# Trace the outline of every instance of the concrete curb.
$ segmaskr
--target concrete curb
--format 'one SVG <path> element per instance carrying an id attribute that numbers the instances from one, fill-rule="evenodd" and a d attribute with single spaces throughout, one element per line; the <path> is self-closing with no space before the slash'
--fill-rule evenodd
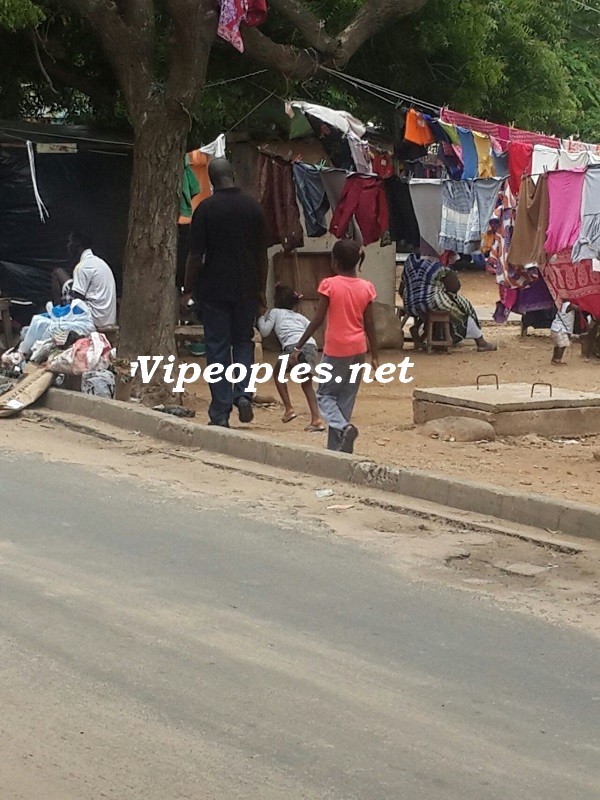
<path id="1" fill-rule="evenodd" d="M 380 466 L 366 459 L 303 446 L 275 442 L 250 433 L 206 426 L 163 414 L 147 408 L 58 389 L 50 389 L 40 403 L 49 410 L 80 415 L 122 429 L 138 431 L 145 436 L 270 466 L 345 482 L 403 495 L 449 507 L 573 536 L 600 539 L 600 507 L 569 501 L 562 502 L 539 494 L 529 494 L 411 469 Z"/>

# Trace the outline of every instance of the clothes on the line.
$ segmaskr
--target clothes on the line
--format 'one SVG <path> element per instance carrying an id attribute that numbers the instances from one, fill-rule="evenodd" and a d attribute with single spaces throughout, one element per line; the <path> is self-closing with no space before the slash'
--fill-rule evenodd
<path id="1" fill-rule="evenodd" d="M 537 176 L 547 171 L 552 171 L 556 170 L 558 166 L 559 152 L 557 149 L 548 147 L 543 145 L 535 145 L 533 149 L 531 171 L 533 180 L 537 182 Z"/>
<path id="2" fill-rule="evenodd" d="M 244 46 L 240 30 L 242 23 L 250 27 L 262 24 L 266 19 L 267 13 L 266 0 L 221 0 L 221 4 L 218 29 L 219 37 L 230 43 L 240 52 L 244 52 Z"/>
<path id="3" fill-rule="evenodd" d="M 439 244 L 440 252 L 447 251 L 464 254 L 476 252 L 480 248 L 481 230 L 478 206 L 472 181 L 445 181 L 442 190 L 442 217 Z"/>
<path id="4" fill-rule="evenodd" d="M 357 172 L 365 174 L 372 174 L 372 162 L 370 152 L 370 147 L 368 142 L 355 135 L 351 131 L 346 137 L 349 145 L 353 161 Z"/>
<path id="5" fill-rule="evenodd" d="M 226 134 L 220 134 L 215 140 L 210 143 L 199 148 L 200 152 L 210 156 L 213 158 L 223 158 L 226 154 Z"/>
<path id="6" fill-rule="evenodd" d="M 426 147 L 436 141 L 423 114 L 413 109 L 409 109 L 406 115 L 405 130 L 404 138 L 409 142 Z"/>
<path id="7" fill-rule="evenodd" d="M 269 234 L 269 245 L 281 244 L 286 253 L 304 245 L 303 232 L 301 224 L 291 163 L 261 153 L 259 157 L 258 174 L 258 200 L 263 210 L 267 223 Z"/>
<path id="8" fill-rule="evenodd" d="M 363 240 L 365 245 L 379 241 L 383 233 L 388 230 L 389 225 L 387 201 L 382 180 L 377 177 L 365 176 L 357 174 L 352 174 L 347 177 L 341 197 L 333 215 L 330 230 L 338 238 L 343 238 L 354 215 L 362 234 Z"/>
<path id="9" fill-rule="evenodd" d="M 208 174 L 209 155 L 200 149 L 188 152 L 187 157 L 189 165 L 195 176 L 198 186 L 198 191 L 191 196 L 191 214 L 188 208 L 183 209 L 186 213 L 182 214 L 180 208 L 180 216 L 177 223 L 181 226 L 188 225 L 191 221 L 191 216 L 201 202 L 211 196 L 212 190 Z"/>
<path id="10" fill-rule="evenodd" d="M 471 180 L 476 178 L 478 174 L 479 168 L 478 156 L 475 144 L 473 132 L 465 128 L 459 127 L 458 130 L 462 152 L 463 171 L 462 180 Z"/>
<path id="11" fill-rule="evenodd" d="M 335 128 L 343 134 L 347 134 L 351 132 L 361 139 L 366 131 L 366 126 L 359 120 L 348 112 L 345 111 L 333 110 L 323 106 L 303 101 L 292 101 L 290 106 L 297 108 L 305 114 L 310 115 L 327 124 Z"/>
<path id="12" fill-rule="evenodd" d="M 510 173 L 508 162 L 508 152 L 499 154 L 494 152 L 492 157 L 493 157 L 495 175 L 498 177 L 507 178 Z"/>
<path id="13" fill-rule="evenodd" d="M 385 180 L 385 188 L 387 196 L 389 209 L 389 230 L 392 241 L 405 243 L 413 247 L 418 248 L 420 244 L 420 237 L 419 228 L 412 203 L 409 185 L 407 181 L 397 177 L 393 177 Z"/>
<path id="14" fill-rule="evenodd" d="M 441 142 L 438 147 L 438 158 L 447 170 L 449 178 L 453 180 L 459 180 L 462 178 L 463 170 L 463 166 L 462 162 L 455 152 L 455 148 L 451 143 Z"/>
<path id="15" fill-rule="evenodd" d="M 475 117 L 443 108 L 440 112 L 440 118 L 442 122 L 464 127 L 474 131 L 485 133 L 494 138 L 504 145 L 510 142 L 518 142 L 532 145 L 541 144 L 558 149 L 561 143 L 556 137 L 540 134 L 482 120 Z"/>
<path id="16" fill-rule="evenodd" d="M 581 229 L 581 213 L 583 189 L 585 174 L 583 170 L 548 172 L 549 216 L 545 247 L 546 253 L 555 254 L 572 247 L 577 240 Z"/>
<path id="17" fill-rule="evenodd" d="M 460 139 L 458 131 L 456 126 L 445 122 L 440 118 L 440 125 L 443 130 L 447 136 L 450 143 L 456 145 L 460 145 Z"/>
<path id="18" fill-rule="evenodd" d="M 593 167 L 586 170 L 584 181 L 581 216 L 581 229 L 577 240 L 573 248 L 572 257 L 574 262 L 580 261 L 584 259 L 600 259 L 600 167 Z"/>
<path id="19" fill-rule="evenodd" d="M 346 180 L 350 173 L 345 170 L 339 169 L 323 169 L 321 175 L 324 188 L 332 210 L 335 211 L 342 195 L 346 182 Z M 363 237 L 355 217 L 353 216 L 345 233 L 348 238 L 352 238 L 359 246 L 363 246 Z"/>
<path id="20" fill-rule="evenodd" d="M 190 158 L 186 154 L 182 181 L 179 212 L 180 217 L 190 219 L 192 215 L 192 199 L 200 193 L 200 185 L 193 169 L 190 164 Z"/>
<path id="21" fill-rule="evenodd" d="M 323 181 L 322 171 L 315 166 L 296 162 L 293 166 L 293 174 L 297 196 L 303 210 L 307 236 L 311 238 L 323 236 L 327 231 L 326 215 L 329 210 L 330 204 Z"/>
<path id="22" fill-rule="evenodd" d="M 401 161 L 417 159 L 426 155 L 428 151 L 428 147 L 405 139 L 407 117 L 407 113 L 400 109 L 395 109 L 392 118 L 392 129 L 393 135 L 394 153 L 397 159 Z"/>
<path id="23" fill-rule="evenodd" d="M 498 202 L 500 192 L 504 182 L 502 178 L 488 178 L 476 180 L 473 185 L 478 211 L 480 226 L 480 236 L 484 236 L 488 231 Z"/>
<path id="24" fill-rule="evenodd" d="M 296 345 L 304 333 L 310 322 L 305 316 L 291 309 L 273 308 L 259 318 L 257 322 L 257 326 L 261 336 L 265 337 L 274 332 L 281 346 L 282 350 L 289 347 Z M 316 346 L 316 341 L 312 337 L 307 340 L 307 345 Z"/>
<path id="25" fill-rule="evenodd" d="M 490 137 L 486 134 L 474 131 L 473 135 L 478 161 L 478 177 L 483 178 L 492 178 L 496 175 L 492 155 L 492 145 Z"/>
<path id="26" fill-rule="evenodd" d="M 509 287 L 522 286 L 523 280 L 516 280 L 509 264 L 509 251 L 513 233 L 516 210 L 516 200 L 511 190 L 509 181 L 506 181 L 500 195 L 491 221 L 492 239 L 488 261 L 489 269 L 495 273 L 497 283 Z"/>
<path id="27" fill-rule="evenodd" d="M 532 177 L 523 177 L 509 255 L 509 260 L 513 265 L 522 266 L 533 264 L 539 265 L 546 261 L 545 242 L 549 219 L 549 205 L 548 178 L 547 174 L 541 174 L 536 183 Z"/>
<path id="28" fill-rule="evenodd" d="M 545 312 L 557 308 L 546 284 L 537 269 L 527 270 L 527 274 L 532 282 L 520 288 L 511 288 L 499 284 L 500 301 L 497 303 L 493 318 L 499 325 L 506 323 L 511 312 L 521 315 L 538 313 L 543 317 Z"/>
<path id="29" fill-rule="evenodd" d="M 566 250 L 551 257 L 548 261 L 540 270 L 557 307 L 568 300 L 579 307 L 583 312 L 588 313 L 596 318 L 600 318 L 600 273 L 592 271 L 591 261 L 585 260 L 573 264 L 571 250 Z"/>
<path id="30" fill-rule="evenodd" d="M 510 188 L 514 195 L 518 195 L 520 188 L 522 177 L 525 175 L 530 175 L 533 155 L 533 145 L 519 142 L 510 142 L 508 149 L 508 164 L 510 176 Z"/>
<path id="31" fill-rule="evenodd" d="M 559 154 L 558 165 L 559 169 L 564 170 L 581 169 L 587 167 L 590 163 L 590 152 L 583 150 L 584 151 L 571 152 L 561 149 Z"/>
<path id="32" fill-rule="evenodd" d="M 392 154 L 385 152 L 383 153 L 376 153 L 372 160 L 372 172 L 382 178 L 391 178 L 394 174 L 394 166 Z"/>
<path id="33" fill-rule="evenodd" d="M 421 254 L 435 257 L 439 256 L 439 236 L 441 228 L 442 210 L 442 181 L 435 179 L 428 180 L 414 179 L 410 181 L 410 193 L 414 211 L 418 223 L 420 234 L 420 248 Z"/>

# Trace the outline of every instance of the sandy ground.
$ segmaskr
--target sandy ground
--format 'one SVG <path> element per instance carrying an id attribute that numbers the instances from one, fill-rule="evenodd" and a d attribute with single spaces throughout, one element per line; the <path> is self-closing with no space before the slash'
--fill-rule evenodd
<path id="1" fill-rule="evenodd" d="M 600 436 L 569 438 L 557 430 L 552 440 L 535 436 L 503 438 L 491 444 L 462 444 L 425 438 L 417 432 L 412 421 L 412 393 L 414 388 L 473 385 L 481 373 L 497 373 L 501 383 L 521 382 L 549 382 L 559 387 L 600 393 L 600 360 L 583 361 L 577 343 L 566 353 L 567 367 L 559 368 L 550 365 L 552 347 L 548 331 L 532 331 L 526 339 L 521 339 L 519 325 L 485 326 L 485 336 L 498 345 L 497 353 L 476 353 L 473 343 L 464 343 L 451 354 L 414 352 L 410 343 L 403 352 L 384 351 L 379 361 L 397 363 L 409 354 L 414 363 L 414 383 L 407 385 L 398 383 L 362 385 L 353 420 L 360 430 L 355 452 L 386 464 L 421 468 L 429 471 L 460 476 L 498 485 L 593 503 L 600 503 L 600 460 L 594 459 L 594 453 L 600 453 Z M 284 441 L 314 444 L 325 441 L 325 434 L 307 434 L 303 430 L 308 421 L 308 411 L 300 388 L 292 385 L 291 392 L 299 417 L 289 424 L 282 424 L 282 406 L 258 408 L 252 428 L 256 433 Z M 498 297 L 494 279 L 486 273 L 461 273 L 463 291 L 476 306 L 493 308 Z M 197 420 L 203 423 L 207 420 L 208 386 L 198 382 L 186 398 L 186 405 L 197 412 Z M 268 383 L 260 392 L 277 397 L 274 385 Z M 265 353 L 265 359 L 273 362 L 275 354 Z M 232 417 L 233 428 L 240 424 Z"/>
<path id="2" fill-rule="evenodd" d="M 348 538 L 377 553 L 386 562 L 412 580 L 441 583 L 509 605 L 512 609 L 576 627 L 600 636 L 600 542 L 571 539 L 573 552 L 563 552 L 552 537 L 534 533 L 531 540 L 523 541 L 495 528 L 485 530 L 476 524 L 479 518 L 460 511 L 461 522 L 431 518 L 427 504 L 416 504 L 413 512 L 390 510 L 390 494 L 277 470 L 246 462 L 162 443 L 120 430 L 72 416 L 41 411 L 27 411 L 21 418 L 1 420 L 0 439 L 4 452 L 36 452 L 51 462 L 78 463 L 102 475 L 132 476 L 138 484 L 150 488 L 167 486 L 171 495 L 207 508 L 222 505 L 224 497 L 234 510 L 255 519 L 284 521 L 290 530 L 307 531 L 316 536 Z M 529 577 L 514 573 L 515 563 L 538 567 L 539 573 Z M 333 493 L 324 499 L 316 496 L 316 490 L 327 488 Z"/>

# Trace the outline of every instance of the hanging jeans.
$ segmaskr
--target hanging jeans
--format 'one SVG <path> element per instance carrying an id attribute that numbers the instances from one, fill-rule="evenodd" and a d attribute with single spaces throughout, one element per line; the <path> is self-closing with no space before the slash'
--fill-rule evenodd
<path id="1" fill-rule="evenodd" d="M 237 405 L 243 395 L 252 401 L 252 394 L 247 391 L 247 383 L 254 356 L 254 323 L 257 311 L 257 300 L 244 298 L 237 301 L 223 302 L 201 302 L 201 308 L 204 330 L 207 366 L 220 363 L 225 369 L 234 363 L 243 365 L 247 370 L 245 379 L 234 384 L 227 380 L 222 373 L 218 381 L 209 384 L 212 400 L 209 409 L 209 419 L 216 424 L 224 424 L 228 422 L 233 405 Z"/>
<path id="2" fill-rule="evenodd" d="M 320 384 L 316 394 L 320 413 L 328 426 L 328 434 L 327 449 L 339 451 L 341 446 L 343 430 L 350 423 L 356 399 L 360 385 L 360 374 L 353 383 L 350 379 L 352 366 L 365 363 L 366 353 L 348 357 L 334 357 L 323 354 L 321 363 L 331 365 L 331 379 L 326 383 Z"/>

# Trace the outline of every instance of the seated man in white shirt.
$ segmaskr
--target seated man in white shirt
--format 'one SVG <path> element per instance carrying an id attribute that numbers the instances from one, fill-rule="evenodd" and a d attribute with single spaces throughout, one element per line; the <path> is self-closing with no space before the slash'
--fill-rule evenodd
<path id="1" fill-rule="evenodd" d="M 69 254 L 78 261 L 73 271 L 72 297 L 82 299 L 89 308 L 97 328 L 103 328 L 117 324 L 117 305 L 116 284 L 112 271 L 106 262 L 94 255 L 91 248 L 92 244 L 91 237 L 84 233 L 74 231 L 69 238 Z"/>

